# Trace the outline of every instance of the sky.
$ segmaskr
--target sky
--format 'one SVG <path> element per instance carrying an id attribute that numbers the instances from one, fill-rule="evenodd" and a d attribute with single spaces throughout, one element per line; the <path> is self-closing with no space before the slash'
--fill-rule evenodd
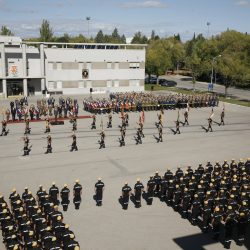
<path id="1" fill-rule="evenodd" d="M 161 37 L 166 37 L 179 33 L 183 41 L 187 40 L 192 38 L 194 33 L 198 34 L 201 33 L 206 37 L 218 34 L 228 29 L 233 29 L 242 32 L 246 32 L 250 33 L 250 0 L 87 0 L 0 0 L 0 26 L 5 25 L 17 36 L 24 38 L 35 37 L 39 37 L 39 28 L 43 19 L 49 20 L 55 35 L 59 36 L 65 33 L 72 35 L 82 34 L 88 37 L 88 22 L 85 18 L 90 17 L 89 26 L 89 36 L 95 36 L 97 32 L 101 29 L 104 33 L 111 34 L 116 26 L 120 34 L 124 34 L 127 38 L 132 37 L 135 32 L 140 31 L 144 34 L 149 37 L 153 29 Z"/>

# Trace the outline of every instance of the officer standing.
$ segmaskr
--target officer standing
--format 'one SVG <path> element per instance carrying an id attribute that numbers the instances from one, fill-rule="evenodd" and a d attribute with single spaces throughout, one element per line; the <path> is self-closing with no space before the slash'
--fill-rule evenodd
<path id="1" fill-rule="evenodd" d="M 58 205 L 59 203 L 58 197 L 59 191 L 59 189 L 56 185 L 54 181 L 52 184 L 52 185 L 49 190 L 49 194 L 53 203 L 55 204 L 53 205 Z"/>
<path id="2" fill-rule="evenodd" d="M 78 151 L 77 143 L 76 140 L 76 136 L 74 132 L 73 132 L 72 136 L 71 136 L 73 140 L 72 143 L 70 152 L 75 151 L 73 150 Z"/>
<path id="3" fill-rule="evenodd" d="M 131 190 L 132 190 L 130 186 L 129 187 L 128 182 L 125 182 L 125 184 L 122 189 L 122 201 L 123 209 L 126 210 L 127 210 L 130 196 L 131 194 Z"/>
<path id="4" fill-rule="evenodd" d="M 155 187 L 156 183 L 155 185 L 155 179 L 154 181 L 153 176 L 150 176 L 150 178 L 148 182 L 147 183 L 147 205 L 152 205 L 154 194 Z"/>
<path id="5" fill-rule="evenodd" d="M 45 154 L 52 153 L 52 139 L 50 133 L 47 137 L 47 152 L 46 150 Z"/>
<path id="6" fill-rule="evenodd" d="M 79 180 L 77 180 L 76 179 L 75 184 L 73 188 L 73 196 L 74 194 L 73 202 L 75 206 L 75 209 L 78 210 L 79 210 L 81 201 L 82 190 L 82 186 L 79 182 Z"/>
<path id="7" fill-rule="evenodd" d="M 141 183 L 139 178 L 138 177 L 136 184 L 134 186 L 134 190 L 135 206 L 136 208 L 140 208 L 141 206 L 141 197 L 143 190 L 144 192 L 144 187 L 142 183 Z"/>
<path id="8" fill-rule="evenodd" d="M 60 193 L 61 197 L 61 203 L 63 207 L 63 211 L 67 211 L 69 203 L 70 203 L 69 197 L 70 191 L 67 185 L 68 184 L 64 184 L 64 186 Z"/>
<path id="9" fill-rule="evenodd" d="M 100 177 L 99 176 L 97 183 L 95 185 L 95 194 L 96 206 L 102 206 L 102 202 L 103 196 L 104 186 L 105 186 Z"/>

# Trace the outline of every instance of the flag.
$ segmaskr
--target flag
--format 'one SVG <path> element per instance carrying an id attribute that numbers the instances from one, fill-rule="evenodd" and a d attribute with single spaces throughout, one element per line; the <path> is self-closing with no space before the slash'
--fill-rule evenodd
<path id="1" fill-rule="evenodd" d="M 212 107 L 212 109 L 211 114 L 209 118 L 212 118 L 214 116 L 214 112 Z"/>

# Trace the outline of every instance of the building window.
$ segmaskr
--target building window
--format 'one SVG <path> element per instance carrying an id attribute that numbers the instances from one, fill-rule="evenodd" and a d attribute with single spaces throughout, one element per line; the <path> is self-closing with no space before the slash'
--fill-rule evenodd
<path id="1" fill-rule="evenodd" d="M 57 69 L 60 70 L 62 69 L 62 63 L 61 62 L 57 62 Z"/>
<path id="2" fill-rule="evenodd" d="M 108 80 L 107 83 L 107 87 L 112 87 L 112 80 Z"/>
<path id="3" fill-rule="evenodd" d="M 136 87 L 140 85 L 140 80 L 132 79 L 134 80 L 129 80 L 129 86 L 134 87 Z"/>
<path id="4" fill-rule="evenodd" d="M 133 69 L 137 69 L 140 68 L 140 63 L 134 62 L 130 62 L 129 67 L 129 68 Z"/>
<path id="5" fill-rule="evenodd" d="M 111 69 L 112 67 L 112 63 L 111 62 L 107 62 L 107 69 Z"/>
<path id="6" fill-rule="evenodd" d="M 87 62 L 86 67 L 87 65 L 87 69 L 91 69 L 91 62 Z"/>
<path id="7" fill-rule="evenodd" d="M 114 67 L 115 69 L 119 69 L 119 62 L 115 62 L 115 66 Z"/>
<path id="8" fill-rule="evenodd" d="M 80 81 L 79 84 L 79 88 L 84 88 L 84 81 Z"/>
<path id="9" fill-rule="evenodd" d="M 53 81 L 49 82 L 48 83 L 48 89 L 54 90 L 55 88 L 56 90 L 57 85 L 56 87 L 56 82 L 51 82 Z"/>
<path id="10" fill-rule="evenodd" d="M 119 80 L 115 80 L 114 83 L 114 87 L 119 87 Z"/>

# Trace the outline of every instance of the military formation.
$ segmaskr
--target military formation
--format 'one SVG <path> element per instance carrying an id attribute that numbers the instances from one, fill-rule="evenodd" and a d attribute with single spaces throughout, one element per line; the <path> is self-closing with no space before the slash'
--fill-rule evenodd
<path id="1" fill-rule="evenodd" d="M 229 249 L 233 238 L 237 245 L 242 245 L 246 239 L 247 230 L 250 230 L 250 157 L 245 162 L 241 159 L 238 163 L 233 158 L 231 162 L 224 161 L 223 163 L 216 162 L 213 166 L 209 161 L 205 166 L 199 164 L 198 168 L 192 169 L 190 165 L 185 171 L 179 168 L 174 172 L 168 170 L 161 176 L 158 171 L 150 177 L 145 187 L 138 177 L 133 189 L 125 181 L 120 199 L 121 204 L 123 209 L 127 210 L 130 200 L 134 203 L 136 208 L 141 208 L 141 199 L 144 198 L 147 205 L 152 205 L 155 197 L 159 198 L 161 202 L 165 202 L 169 206 L 170 206 L 184 218 L 189 220 L 191 224 L 199 226 L 203 233 L 211 231 L 215 240 L 222 240 L 224 247 Z M 236 232 L 236 237 L 233 236 Z"/>
<path id="2" fill-rule="evenodd" d="M 124 93 L 111 93 L 109 99 L 104 98 L 102 99 L 97 99 L 93 100 L 92 98 L 83 100 L 83 104 L 84 110 L 95 114 L 100 113 L 105 113 L 114 112 L 118 113 L 123 110 L 126 112 L 132 111 L 133 112 L 145 110 L 146 111 L 152 110 L 167 109 L 180 109 L 185 108 L 188 102 L 191 108 L 208 107 L 213 107 L 218 106 L 219 102 L 218 96 L 214 95 L 206 94 L 196 94 L 190 95 L 178 94 L 174 94 L 156 95 L 152 93 L 148 93 L 140 92 L 142 93 L 130 92 Z"/>
<path id="3" fill-rule="evenodd" d="M 49 193 L 40 185 L 35 197 L 30 190 L 26 187 L 22 195 L 18 194 L 16 189 L 14 188 L 9 196 L 9 201 L 10 207 L 4 197 L 0 195 L 0 227 L 2 232 L 3 242 L 7 250 L 67 250 L 79 250 L 80 248 L 79 243 L 75 240 L 75 236 L 69 225 L 64 223 L 64 218 L 63 213 L 59 211 L 58 207 L 59 203 L 58 197 L 59 195 L 59 191 L 54 182 L 52 186 L 49 190 Z M 74 187 L 74 203 L 78 202 L 80 191 L 77 181 Z M 64 202 L 68 194 L 64 194 L 65 186 L 60 193 L 62 200 L 61 202 L 64 209 Z M 80 206 L 77 204 L 76 209 Z"/>

